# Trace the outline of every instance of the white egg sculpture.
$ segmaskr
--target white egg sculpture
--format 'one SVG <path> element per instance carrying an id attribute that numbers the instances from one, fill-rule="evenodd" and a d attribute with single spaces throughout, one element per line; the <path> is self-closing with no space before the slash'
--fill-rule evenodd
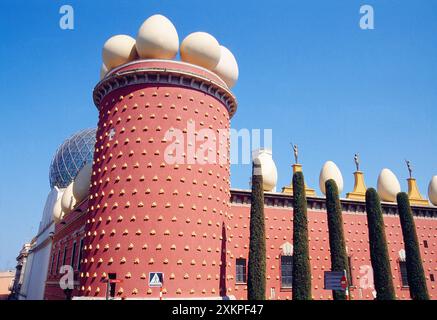
<path id="1" fill-rule="evenodd" d="M 106 67 L 110 70 L 121 65 L 131 61 L 137 58 L 136 43 L 135 39 L 127 35 L 117 35 L 108 39 L 105 43 L 103 47 L 102 54 L 103 61 Z"/>
<path id="2" fill-rule="evenodd" d="M 381 172 L 378 178 L 377 185 L 377 191 L 382 201 L 391 202 L 396 202 L 397 193 L 401 192 L 401 187 L 399 181 L 393 172 L 385 167 Z"/>
<path id="3" fill-rule="evenodd" d="M 433 205 L 437 206 L 437 176 L 433 176 L 429 184 L 428 191 L 429 200 L 430 200 Z"/>
<path id="4" fill-rule="evenodd" d="M 103 62 L 100 70 L 100 79 L 103 79 L 105 77 L 109 70 L 108 69 L 104 63 Z"/>
<path id="5" fill-rule="evenodd" d="M 55 222 L 56 223 L 57 223 L 62 219 L 63 215 L 62 207 L 61 203 L 62 199 L 62 194 L 55 203 L 53 209 L 53 218 Z"/>
<path id="6" fill-rule="evenodd" d="M 221 52 L 220 59 L 216 67 L 212 71 L 216 73 L 227 85 L 230 89 L 234 86 L 238 79 L 239 75 L 239 70 L 237 62 L 234 56 L 230 50 L 223 46 L 220 46 Z"/>
<path id="7" fill-rule="evenodd" d="M 160 15 L 153 15 L 143 22 L 139 30 L 136 40 L 136 46 L 139 57 L 146 59 L 173 59 L 177 54 L 179 47 L 179 37 L 176 29 L 170 20 L 164 16 Z"/>
<path id="8" fill-rule="evenodd" d="M 197 65 L 212 70 L 216 67 L 220 60 L 221 54 L 221 50 L 220 45 L 216 39 L 211 35 L 207 33 L 203 32 L 196 32 L 187 36 L 182 42 L 180 50 L 181 56 L 182 61 Z"/>
<path id="9" fill-rule="evenodd" d="M 78 203 L 80 202 L 88 196 L 91 181 L 92 167 L 92 163 L 87 163 L 79 172 L 76 177 L 74 181 L 73 188 L 73 195 L 76 200 Z"/>
<path id="10" fill-rule="evenodd" d="M 263 178 L 263 190 L 269 192 L 275 191 L 276 186 L 278 177 L 277 168 L 273 159 L 271 150 L 261 149 L 263 150 L 258 150 L 253 153 L 253 161 L 261 164 L 261 174 Z"/>
<path id="11" fill-rule="evenodd" d="M 326 181 L 330 180 L 331 179 L 335 181 L 336 182 L 339 194 L 343 191 L 343 178 L 341 172 L 337 166 L 333 161 L 327 161 L 323 166 L 320 173 L 319 180 L 319 185 L 320 189 L 323 194 L 326 194 L 326 190 L 325 185 Z"/>
<path id="12" fill-rule="evenodd" d="M 62 196 L 61 204 L 62 210 L 65 214 L 67 214 L 71 212 L 77 203 L 77 201 L 73 194 L 73 188 L 74 182 L 72 182 L 65 190 Z"/>

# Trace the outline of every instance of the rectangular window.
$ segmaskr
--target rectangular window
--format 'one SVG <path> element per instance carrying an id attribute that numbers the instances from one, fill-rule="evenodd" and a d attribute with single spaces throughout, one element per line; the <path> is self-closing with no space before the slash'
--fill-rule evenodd
<path id="1" fill-rule="evenodd" d="M 77 270 L 80 270 L 82 257 L 82 254 L 84 243 L 83 237 L 80 241 L 79 249 L 78 254 Z"/>
<path id="2" fill-rule="evenodd" d="M 273 300 L 276 298 L 276 291 L 274 287 L 273 286 L 270 290 L 270 299 Z"/>
<path id="3" fill-rule="evenodd" d="M 63 254 L 62 265 L 65 265 L 66 261 L 67 247 L 66 245 L 64 248 Z"/>
<path id="4" fill-rule="evenodd" d="M 60 258 L 61 252 L 59 248 L 58 252 L 56 265 L 56 269 L 55 274 L 58 274 L 59 272 L 59 268 Z"/>
<path id="5" fill-rule="evenodd" d="M 281 256 L 281 287 L 284 288 L 292 288 L 292 283 L 293 263 L 293 256 Z"/>
<path id="6" fill-rule="evenodd" d="M 236 259 L 236 282 L 239 283 L 246 283 L 247 279 L 246 278 L 246 259 L 238 258 L 240 259 Z"/>
<path id="7" fill-rule="evenodd" d="M 423 241 L 424 244 L 424 248 L 428 248 L 428 241 L 426 240 Z"/>
<path id="8" fill-rule="evenodd" d="M 432 282 L 436 281 L 435 280 L 434 274 L 430 274 L 430 281 Z"/>
<path id="9" fill-rule="evenodd" d="M 74 269 L 74 265 L 76 253 L 76 241 L 74 241 L 73 244 L 71 258 L 70 264 L 73 269 Z"/>
<path id="10" fill-rule="evenodd" d="M 350 256 L 348 256 L 348 262 L 349 276 L 348 274 L 349 280 L 349 286 L 353 286 L 353 282 L 352 267 L 352 257 Z"/>
<path id="11" fill-rule="evenodd" d="M 54 266 L 56 253 L 54 252 L 53 251 L 51 264 L 50 271 L 51 276 L 53 273 Z"/>
<path id="12" fill-rule="evenodd" d="M 401 283 L 402 287 L 407 287 L 409 286 L 408 281 L 407 271 L 406 262 L 404 261 L 399 261 L 399 267 L 401 275 Z"/>

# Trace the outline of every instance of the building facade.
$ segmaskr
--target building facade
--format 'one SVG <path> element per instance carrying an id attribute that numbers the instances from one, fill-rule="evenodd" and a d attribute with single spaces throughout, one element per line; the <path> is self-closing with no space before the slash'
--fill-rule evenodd
<path id="1" fill-rule="evenodd" d="M 17 261 L 14 281 L 12 285 L 10 298 L 13 300 L 21 300 L 24 296 L 22 288 L 23 286 L 25 273 L 27 268 L 28 256 L 31 245 L 31 243 L 24 244 L 17 257 L 16 260 Z"/>
<path id="2" fill-rule="evenodd" d="M 0 273 L 0 300 L 8 300 L 10 297 L 11 291 L 15 277 L 15 272 L 13 271 L 3 271 L 1 272 Z"/>
<path id="3" fill-rule="evenodd" d="M 267 299 L 291 299 L 291 271 L 289 266 L 293 253 L 293 219 L 292 196 L 281 194 L 266 194 L 265 201 L 267 264 Z M 367 220 L 365 202 L 346 199 L 342 199 L 344 232 L 351 275 L 351 299 L 374 299 L 373 277 L 370 259 Z M 229 278 L 227 292 L 239 299 L 246 298 L 246 283 L 238 281 L 238 263 L 246 265 L 248 257 L 250 202 L 250 192 L 232 190 L 231 223 L 228 227 L 227 237 L 228 241 L 227 253 Z M 332 300 L 332 291 L 324 290 L 324 271 L 330 271 L 331 263 L 325 198 L 308 197 L 308 214 L 309 250 L 312 280 L 312 298 L 318 300 Z M 431 299 L 437 299 L 435 277 L 437 270 L 437 208 L 413 206 L 413 209 L 424 269 Z M 406 274 L 404 243 L 396 204 L 383 203 L 382 206 L 394 285 L 398 299 L 410 299 Z"/>
<path id="4" fill-rule="evenodd" d="M 55 233 L 55 227 L 56 223 L 63 226 L 65 221 L 59 224 L 53 213 L 55 205 L 61 199 L 66 188 L 76 177 L 81 168 L 87 164 L 92 162 L 94 151 L 96 129 L 86 129 L 78 132 L 69 137 L 59 146 L 54 155 L 49 168 L 49 176 L 50 190 L 45 203 L 37 234 L 33 239 L 28 248 L 26 259 L 26 269 L 20 268 L 20 274 L 21 278 L 19 294 L 14 294 L 14 297 L 21 300 L 41 300 L 45 298 L 46 279 L 47 275 L 50 275 L 49 268 L 50 259 L 52 248 L 52 243 Z"/>
<path id="5" fill-rule="evenodd" d="M 56 224 L 51 254 L 48 260 L 48 267 L 47 276 L 45 284 L 45 292 L 44 299 L 49 300 L 66 300 L 79 295 L 79 282 L 81 265 L 84 259 L 83 255 L 84 251 L 86 216 L 88 209 L 88 201 L 84 201 L 76 206 L 75 210 L 68 214 L 62 222 Z M 61 282 L 66 283 L 62 279 L 67 272 L 71 272 L 72 286 L 61 286 Z M 72 267 L 68 269 L 61 269 L 62 266 Z"/>
<path id="6" fill-rule="evenodd" d="M 229 149 L 229 121 L 236 110 L 236 101 L 224 82 L 212 72 L 192 64 L 162 60 L 138 60 L 114 69 L 96 86 L 93 96 L 99 115 L 89 197 L 80 203 L 56 225 L 46 285 L 45 299 L 159 299 L 160 295 L 165 299 L 246 299 L 249 236 L 250 190 L 230 190 Z M 292 195 L 288 186 L 283 193 L 270 192 L 265 195 L 267 262 L 267 299 L 291 299 L 293 246 Z M 360 171 L 355 189 L 342 203 L 345 235 L 350 267 L 352 299 L 373 299 L 375 294 L 369 251 L 367 221 L 363 197 L 364 179 Z M 315 196 L 314 190 L 308 189 L 309 244 L 312 274 L 312 294 L 314 299 L 332 299 L 332 292 L 323 289 L 323 273 L 330 270 L 330 254 L 325 199 Z M 414 205 L 413 209 L 430 297 L 436 298 L 435 276 L 437 272 L 437 207 Z M 382 203 L 391 264 L 397 299 L 409 299 L 408 282 L 406 276 L 404 247 L 396 203 Z M 150 273 L 164 273 L 162 289 L 149 286 Z M 66 280 L 66 264 L 72 267 L 74 283 L 68 290 L 60 286 Z"/>
<path id="7" fill-rule="evenodd" d="M 172 278 L 186 278 L 209 279 L 211 284 L 207 289 L 186 282 L 180 283 L 168 282 L 167 294 L 175 298 L 183 293 L 204 291 L 205 297 L 218 297 L 220 292 L 219 279 L 214 273 L 223 256 L 220 247 L 224 241 L 221 236 L 223 226 L 229 218 L 230 177 L 229 162 L 229 124 L 236 107 L 235 99 L 220 78 L 205 69 L 181 62 L 147 60 L 126 65 L 114 72 L 115 76 L 107 78 L 96 87 L 94 95 L 99 114 L 96 148 L 90 193 L 88 221 L 85 227 L 86 239 L 83 269 L 85 275 L 81 280 L 82 295 L 89 297 L 104 297 L 106 293 L 101 286 L 100 278 L 123 278 L 123 287 L 119 286 L 118 295 L 141 296 L 137 279 L 145 279 L 157 269 Z M 204 149 L 195 149 L 200 136 L 209 140 Z M 186 146 L 193 147 L 194 152 L 187 151 Z M 205 259 L 210 260 L 207 265 L 202 264 Z"/>
<path id="8" fill-rule="evenodd" d="M 177 266 L 164 275 L 163 298 L 219 299 L 224 298 L 246 299 L 247 295 L 247 270 L 250 216 L 250 190 L 231 190 L 231 200 L 230 219 L 221 230 L 220 237 L 225 240 L 214 247 L 211 242 L 205 250 L 218 250 L 223 253 L 223 257 L 213 266 L 213 261 L 203 257 L 193 280 L 184 267 L 183 262 L 192 260 L 189 254 L 172 257 Z M 291 268 L 293 252 L 293 220 L 292 196 L 279 193 L 266 193 L 265 199 L 267 265 L 267 290 L 266 295 L 268 299 L 291 299 Z M 351 299 L 358 300 L 374 299 L 374 291 L 369 249 L 369 243 L 365 203 L 361 201 L 342 199 L 344 230 L 351 275 Z M 80 244 L 85 237 L 86 213 L 87 205 L 85 201 L 69 217 L 63 226 L 58 224 L 53 248 L 46 290 L 46 299 L 65 299 L 66 295 L 59 285 L 59 280 L 63 275 L 58 271 L 64 260 L 68 263 L 72 261 L 75 272 L 75 288 L 72 296 L 77 298 L 82 296 L 79 279 L 86 276 L 86 270 L 77 265 L 81 259 Z M 332 292 L 323 288 L 324 271 L 330 271 L 330 254 L 325 199 L 318 197 L 308 197 L 309 246 L 312 276 L 312 297 L 317 300 L 332 300 Z M 431 299 L 437 299 L 437 291 L 435 279 L 437 272 L 437 209 L 432 207 L 421 207 L 417 206 L 413 209 L 425 274 Z M 406 274 L 404 246 L 396 204 L 382 203 L 393 280 L 397 298 L 404 300 L 410 298 Z M 159 299 L 159 289 L 148 287 L 148 277 L 141 276 L 151 269 L 145 263 L 140 265 L 141 275 L 137 277 L 117 272 L 117 278 L 124 281 L 113 285 L 114 298 Z M 124 280 L 128 278 L 135 282 L 138 291 L 135 295 L 127 293 Z M 161 271 L 168 262 L 163 259 L 155 264 L 152 270 Z M 120 250 L 138 252 L 133 248 L 129 250 L 130 242 L 120 242 Z M 95 285 L 105 292 L 107 285 L 100 276 Z M 214 296 L 201 293 L 215 287 L 222 293 Z M 150 256 L 145 252 L 137 254 L 147 262 Z M 177 290 L 185 284 L 190 289 L 185 292 Z M 202 269 L 206 270 L 206 278 L 198 277 Z M 139 236 L 144 242 L 149 241 L 149 235 Z M 172 296 L 169 292 L 171 287 L 177 287 Z M 178 269 L 183 270 L 180 276 L 176 277 Z M 185 248 L 185 241 L 177 243 Z M 178 260 L 182 260 L 182 265 L 177 265 Z M 220 281 L 221 277 L 225 277 L 226 281 Z M 96 296 L 88 298 L 104 298 Z"/>
<path id="9" fill-rule="evenodd" d="M 53 206 L 61 194 L 60 190 L 55 186 L 49 193 L 45 204 L 42 217 L 37 234 L 34 239 L 29 250 L 27 266 L 24 276 L 21 299 L 26 300 L 42 300 L 44 296 L 45 283 L 48 270 L 49 259 L 51 252 L 52 239 L 55 231 L 55 224 L 53 218 Z"/>

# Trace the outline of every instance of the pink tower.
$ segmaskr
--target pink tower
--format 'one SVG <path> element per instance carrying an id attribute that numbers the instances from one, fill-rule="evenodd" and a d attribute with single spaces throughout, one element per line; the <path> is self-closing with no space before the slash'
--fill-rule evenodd
<path id="1" fill-rule="evenodd" d="M 108 278 L 122 280 L 110 286 L 110 294 L 118 298 L 158 298 L 161 290 L 164 298 L 218 298 L 226 295 L 226 227 L 230 205 L 229 131 L 230 119 L 236 111 L 236 100 L 223 81 L 212 72 L 192 64 L 166 60 L 139 60 L 121 66 L 111 71 L 94 89 L 94 101 L 99 111 L 99 118 L 90 193 L 88 218 L 85 228 L 86 237 L 80 283 L 82 296 L 104 298 L 107 293 L 107 286 L 105 282 Z M 162 272 L 164 276 L 162 289 L 149 287 L 149 276 L 151 272 Z"/>

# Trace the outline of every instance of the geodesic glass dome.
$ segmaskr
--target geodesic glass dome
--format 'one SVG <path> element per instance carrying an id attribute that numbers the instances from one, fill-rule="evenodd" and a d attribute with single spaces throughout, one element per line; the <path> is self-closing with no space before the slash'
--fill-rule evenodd
<path id="1" fill-rule="evenodd" d="M 75 134 L 66 140 L 57 150 L 51 163 L 49 173 L 50 186 L 52 189 L 55 185 L 59 188 L 65 188 L 73 181 L 80 170 L 86 163 L 93 161 L 93 157 L 96 140 L 96 129 L 86 129 Z"/>

